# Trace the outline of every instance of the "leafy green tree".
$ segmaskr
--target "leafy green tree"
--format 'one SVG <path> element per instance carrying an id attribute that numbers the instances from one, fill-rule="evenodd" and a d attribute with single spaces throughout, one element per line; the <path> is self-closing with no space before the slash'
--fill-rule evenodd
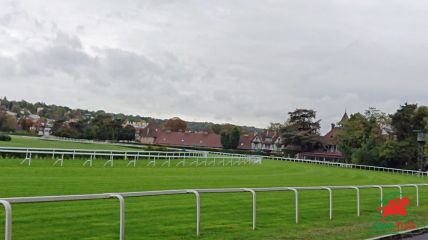
<path id="1" fill-rule="evenodd" d="M 283 127 L 283 124 L 274 122 L 271 122 L 269 127 L 267 128 L 271 131 L 279 132 Z"/>
<path id="2" fill-rule="evenodd" d="M 344 123 L 340 132 L 335 137 L 335 141 L 338 142 L 338 148 L 343 154 L 346 161 L 360 164 L 377 165 L 381 165 L 380 151 L 385 139 L 383 135 L 383 129 L 386 129 L 389 121 L 387 116 L 383 113 L 376 109 L 371 108 L 363 113 L 365 114 L 358 113 L 351 115 L 350 119 Z"/>
<path id="3" fill-rule="evenodd" d="M 224 149 L 231 149 L 231 145 L 230 140 L 229 133 L 225 132 L 227 131 L 222 131 L 220 135 L 221 139 L 221 145 L 222 145 Z"/>
<path id="4" fill-rule="evenodd" d="M 114 135 L 113 130 L 112 118 L 109 114 L 99 114 L 91 121 L 91 125 L 93 125 L 97 126 L 96 139 L 99 140 L 109 140 L 113 139 Z"/>
<path id="5" fill-rule="evenodd" d="M 18 125 L 20 126 L 22 130 L 29 131 L 32 126 L 34 125 L 32 120 L 30 118 L 23 116 L 25 117 L 23 117 L 18 121 Z"/>
<path id="6" fill-rule="evenodd" d="M 289 113 L 289 118 L 285 125 L 281 130 L 282 139 L 285 146 L 292 145 L 298 147 L 297 152 L 307 151 L 311 151 L 321 147 L 320 136 L 320 120 L 315 121 L 316 117 L 316 113 L 314 110 L 306 109 L 297 109 L 294 111 Z"/>
<path id="7" fill-rule="evenodd" d="M 173 132 L 177 132 L 181 131 L 182 132 L 186 131 L 187 127 L 187 123 L 183 120 L 177 117 L 175 117 L 170 119 L 165 123 L 164 127 L 165 129 Z"/>
<path id="8" fill-rule="evenodd" d="M 84 130 L 84 134 L 83 132 L 84 137 L 82 138 L 89 139 L 96 139 L 97 134 L 98 130 L 99 127 L 97 125 L 91 124 L 87 124 Z"/>
<path id="9" fill-rule="evenodd" d="M 135 133 L 136 131 L 134 127 L 130 125 L 128 125 L 123 128 L 120 129 L 119 138 L 119 140 L 122 140 L 131 141 L 135 140 Z"/>
<path id="10" fill-rule="evenodd" d="M 9 116 L 4 112 L 0 112 L 0 131 L 10 132 L 11 131 L 15 131 L 17 126 L 17 122 L 15 117 Z"/>
<path id="11" fill-rule="evenodd" d="M 224 149 L 235 149 L 238 147 L 240 138 L 240 128 L 236 126 L 232 127 L 234 128 L 228 129 L 224 129 L 221 133 L 221 143 Z"/>
<path id="12" fill-rule="evenodd" d="M 394 144 L 395 150 L 394 156 L 391 156 L 387 150 L 383 155 L 385 159 L 389 159 L 396 158 L 395 162 L 399 168 L 418 169 L 417 163 L 418 145 L 416 138 L 416 134 L 413 130 L 424 130 L 426 127 L 426 121 L 428 117 L 428 108 L 425 106 L 418 107 L 418 105 L 405 103 L 395 113 L 391 115 L 391 120 L 392 132 L 395 137 L 395 143 L 390 144 Z"/>
<path id="13" fill-rule="evenodd" d="M 426 129 L 428 117 L 428 108 L 424 106 L 419 107 L 415 104 L 410 104 L 404 103 L 395 113 L 388 116 L 373 108 L 370 109 L 363 115 L 359 113 L 352 115 L 350 119 L 343 125 L 342 130 L 336 137 L 339 144 L 339 149 L 344 155 L 347 161 L 364 164 L 398 168 L 417 169 L 417 158 L 418 146 L 414 130 L 421 130 Z"/>
<path id="14" fill-rule="evenodd" d="M 116 119 L 112 119 L 111 124 L 112 131 L 112 135 L 111 139 L 114 140 L 119 140 L 120 136 L 120 131 L 121 133 L 123 123 L 124 121 L 120 118 L 114 118 Z"/>

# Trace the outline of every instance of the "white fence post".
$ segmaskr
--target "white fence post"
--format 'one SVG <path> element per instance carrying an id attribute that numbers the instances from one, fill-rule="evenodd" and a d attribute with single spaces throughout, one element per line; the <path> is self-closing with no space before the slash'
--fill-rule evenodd
<path id="1" fill-rule="evenodd" d="M 247 188 L 242 189 L 244 190 L 252 193 L 252 219 L 253 217 L 252 222 L 252 229 L 255 230 L 256 228 L 256 192 L 254 190 Z"/>
<path id="2" fill-rule="evenodd" d="M 200 195 L 198 191 L 194 190 L 187 190 L 188 193 L 193 193 L 195 195 L 196 199 L 196 235 L 199 236 L 200 234 Z"/>
<path id="3" fill-rule="evenodd" d="M 125 201 L 123 196 L 119 194 L 111 194 L 110 197 L 115 198 L 116 198 L 119 200 L 120 208 L 120 229 L 119 233 L 120 238 L 118 239 L 123 240 L 125 239 Z"/>
<path id="4" fill-rule="evenodd" d="M 402 187 L 400 185 L 396 185 L 399 189 L 400 199 L 402 199 Z"/>
<path id="5" fill-rule="evenodd" d="M 11 240 L 12 238 L 12 209 L 11 205 L 8 201 L 2 200 L 0 200 L 0 205 L 1 203 L 4 207 L 5 211 L 5 240 Z"/>
<path id="6" fill-rule="evenodd" d="M 328 187 L 323 187 L 321 188 L 325 189 L 329 191 L 329 214 L 330 220 L 332 219 L 333 215 L 333 202 L 332 199 L 333 201 L 332 197 L 333 199 L 332 193 L 332 189 Z"/>
<path id="7" fill-rule="evenodd" d="M 419 189 L 418 185 L 414 184 L 410 184 L 410 186 L 414 186 L 416 190 L 416 206 L 419 207 Z"/>
<path id="8" fill-rule="evenodd" d="M 381 213 L 383 213 L 383 187 L 379 185 L 375 185 L 373 186 L 379 188 L 380 192 L 380 199 L 381 209 Z"/>
<path id="9" fill-rule="evenodd" d="M 356 190 L 357 196 L 357 216 L 360 216 L 360 191 L 358 187 L 351 187 L 354 188 Z"/>
<path id="10" fill-rule="evenodd" d="M 298 210 L 299 208 L 299 203 L 298 190 L 294 188 L 287 188 L 289 189 L 295 193 L 295 220 L 297 224 L 299 220 L 299 214 Z"/>

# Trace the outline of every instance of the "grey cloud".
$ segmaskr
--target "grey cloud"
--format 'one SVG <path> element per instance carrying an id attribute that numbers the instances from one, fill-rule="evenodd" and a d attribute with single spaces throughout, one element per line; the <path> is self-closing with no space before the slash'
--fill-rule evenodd
<path id="1" fill-rule="evenodd" d="M 171 117 L 176 115 L 192 120 L 228 122 L 265 127 L 271 121 L 285 121 L 287 112 L 299 107 L 315 108 L 322 120 L 324 129 L 328 129 L 330 122 L 338 121 L 345 108 L 349 112 L 362 111 L 372 105 L 390 113 L 404 101 L 426 103 L 427 48 L 428 36 L 427 27 L 428 4 L 418 1 L 384 1 L 380 0 L 344 1 L 329 0 L 325 1 L 304 0 L 298 1 L 73 1 L 66 2 L 52 1 L 37 3 L 31 1 L 5 2 L 0 10 L 0 43 L 8 48 L 0 49 L 0 83 L 12 86 L 6 91 L 0 91 L 0 95 L 71 105 L 77 107 L 95 108 L 159 117 Z M 49 86 L 50 92 L 43 86 Z"/>

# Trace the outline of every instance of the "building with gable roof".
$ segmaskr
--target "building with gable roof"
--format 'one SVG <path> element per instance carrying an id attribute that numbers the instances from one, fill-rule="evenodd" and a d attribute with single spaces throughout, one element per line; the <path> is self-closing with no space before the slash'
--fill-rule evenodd
<path id="1" fill-rule="evenodd" d="M 322 136 L 320 140 L 323 146 L 322 151 L 307 152 L 299 153 L 299 157 L 303 158 L 319 160 L 338 161 L 343 160 L 343 155 L 338 149 L 338 144 L 335 139 L 335 136 L 342 130 L 343 124 L 350 120 L 346 110 L 340 121 L 336 124 L 332 123 L 330 131 L 323 136 Z"/>
<path id="2" fill-rule="evenodd" d="M 280 152 L 284 147 L 279 132 L 267 130 L 259 133 L 250 134 L 246 134 L 241 136 L 239 146 L 238 144 L 238 149 L 247 150 L 261 151 L 270 152 Z"/>

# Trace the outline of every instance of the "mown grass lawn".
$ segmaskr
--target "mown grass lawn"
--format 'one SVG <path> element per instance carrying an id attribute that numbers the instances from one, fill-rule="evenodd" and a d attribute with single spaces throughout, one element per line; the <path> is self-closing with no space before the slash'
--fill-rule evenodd
<path id="1" fill-rule="evenodd" d="M 31 167 L 19 165 L 19 159 L 0 159 L 0 197 L 54 195 L 157 190 L 169 189 L 300 186 L 385 184 L 406 183 L 428 183 L 427 179 L 384 173 L 274 161 L 265 161 L 259 166 L 160 168 L 147 167 L 142 159 L 135 168 L 126 167 L 126 162 L 117 160 L 113 168 L 102 166 L 103 160 L 97 160 L 92 168 L 82 167 L 83 160 L 66 160 L 64 167 L 53 167 L 51 159 L 34 160 Z M 300 193 L 300 224 L 294 224 L 294 196 L 292 192 L 257 193 L 257 231 L 251 231 L 251 197 L 250 193 L 201 194 L 201 239 L 361 239 L 375 235 L 371 229 L 371 223 L 380 220 L 380 214 L 375 210 L 379 205 L 379 190 L 361 190 L 361 217 L 356 217 L 355 190 L 338 190 L 333 192 L 334 202 L 333 221 L 328 219 L 328 193 L 324 191 L 308 191 Z M 100 239 L 118 239 L 118 201 L 111 200 L 28 204 L 14 204 L 13 209 L 13 231 L 14 239 Z M 193 195 L 126 198 L 126 239 L 195 239 L 195 201 Z M 415 188 L 404 188 L 404 193 L 411 197 L 413 217 L 419 226 L 428 225 L 428 186 L 420 191 L 420 208 L 416 208 L 414 202 Z M 0 208 L 0 237 L 3 233 L 4 213 Z M 385 194 L 396 190 L 388 189 Z"/>
<path id="2" fill-rule="evenodd" d="M 135 148 L 126 147 L 109 144 L 91 143 L 84 143 L 67 141 L 45 140 L 34 137 L 18 136 L 11 136 L 13 141 L 0 141 L 0 147 L 18 147 L 41 148 L 53 148 L 76 149 L 96 149 L 119 150 L 127 150 L 131 149 L 135 150 Z"/>

